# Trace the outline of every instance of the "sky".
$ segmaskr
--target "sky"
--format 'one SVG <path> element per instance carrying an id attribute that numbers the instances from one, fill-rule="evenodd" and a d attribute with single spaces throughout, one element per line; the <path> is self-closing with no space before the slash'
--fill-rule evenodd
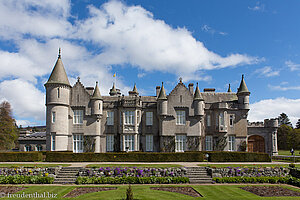
<path id="1" fill-rule="evenodd" d="M 249 121 L 262 121 L 266 118 L 274 118 L 284 111 L 295 125 L 300 116 L 300 11 L 300 1 L 296 0 L 285 1 L 275 0 L 271 1 L 237 0 L 191 0 L 187 1 L 161 0 L 113 0 L 107 1 L 97 0 L 9 0 L 0 0 L 0 102 L 5 100 L 10 102 L 18 125 L 45 125 L 45 91 L 44 84 L 47 80 L 56 61 L 59 46 L 62 50 L 62 60 L 72 86 L 79 76 L 85 87 L 92 86 L 98 81 L 102 95 L 107 95 L 115 79 L 112 74 L 116 73 L 116 84 L 126 96 L 136 82 L 140 95 L 155 95 L 155 87 L 163 83 L 168 94 L 175 87 L 181 76 L 186 86 L 190 83 L 198 83 L 201 91 L 205 88 L 216 88 L 216 92 L 226 92 L 229 84 L 236 93 L 243 73 L 250 93 L 250 109 L 248 117 Z"/>

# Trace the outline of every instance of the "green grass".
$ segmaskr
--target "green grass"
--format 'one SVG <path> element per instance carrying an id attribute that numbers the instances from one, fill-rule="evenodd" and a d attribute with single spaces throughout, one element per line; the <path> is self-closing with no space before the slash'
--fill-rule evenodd
<path id="1" fill-rule="evenodd" d="M 66 167 L 71 165 L 69 164 L 0 164 L 0 167 L 11 168 L 27 167 L 52 167 L 61 166 Z"/>
<path id="2" fill-rule="evenodd" d="M 86 167 L 91 168 L 110 167 L 141 167 L 156 168 L 160 168 L 177 167 L 182 167 L 182 165 L 176 164 L 91 164 L 86 166 Z"/>
<path id="3" fill-rule="evenodd" d="M 150 190 L 150 187 L 158 187 L 157 185 L 151 186 L 147 185 L 134 185 L 132 186 L 134 197 L 134 199 L 145 200 L 161 200 L 159 199 L 168 200 L 185 200 L 194 199 L 217 200 L 221 200 L 225 199 L 236 200 L 247 199 L 245 200 L 264 199 L 276 199 L 280 200 L 291 199 L 299 199 L 299 197 L 260 197 L 239 188 L 247 185 L 187 185 L 191 186 L 200 193 L 203 197 L 194 198 L 187 195 L 176 193 L 168 192 L 164 191 Z M 117 186 L 117 190 L 105 191 L 93 193 L 86 194 L 79 196 L 75 198 L 64 198 L 62 197 L 71 191 L 76 187 L 84 187 L 82 186 L 25 186 L 28 188 L 17 193 L 21 194 L 24 192 L 26 194 L 33 194 L 36 192 L 40 194 L 44 193 L 57 194 L 57 199 L 85 199 L 94 200 L 98 199 L 111 200 L 116 200 L 125 199 L 126 190 L 128 187 L 127 185 Z M 293 188 L 288 186 L 282 186 L 296 191 L 300 191 L 300 189 Z M 107 187 L 116 187 L 114 186 L 104 186 Z M 89 187 L 95 187 L 94 185 Z M 5 199 L 10 199 L 8 198 L 2 198 Z M 46 199 L 51 199 L 49 198 L 43 198 Z"/>
<path id="4" fill-rule="evenodd" d="M 288 164 L 198 164 L 198 166 L 214 167 L 217 168 L 234 167 L 246 167 L 250 168 L 253 167 L 288 167 Z M 296 164 L 296 167 L 300 167 L 300 164 Z"/>
<path id="5" fill-rule="evenodd" d="M 290 150 L 279 150 L 278 153 L 278 155 L 286 155 L 291 156 Z M 294 154 L 297 156 L 300 156 L 299 151 L 300 153 L 300 150 L 294 150 Z"/>

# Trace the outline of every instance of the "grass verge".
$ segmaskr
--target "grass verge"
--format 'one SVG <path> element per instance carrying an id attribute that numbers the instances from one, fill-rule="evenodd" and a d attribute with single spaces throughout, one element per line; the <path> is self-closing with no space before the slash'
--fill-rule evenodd
<path id="1" fill-rule="evenodd" d="M 261 167 L 288 167 L 288 164 L 198 164 L 198 166 L 202 166 L 216 168 L 234 167 L 241 167 L 245 168 L 246 167 L 250 168 Z M 300 167 L 300 164 L 296 164 L 296 167 Z"/>
<path id="2" fill-rule="evenodd" d="M 50 167 L 54 167 L 59 166 L 66 167 L 71 165 L 69 164 L 0 164 L 0 168 L 15 168 L 26 167 L 30 168 L 37 167 L 43 168 Z"/>
<path id="3" fill-rule="evenodd" d="M 187 195 L 176 193 L 163 191 L 151 190 L 150 187 L 160 187 L 160 185 L 149 186 L 141 185 L 132 185 L 134 199 L 145 200 L 157 200 L 161 199 L 168 200 L 168 199 L 173 200 L 205 199 L 206 200 L 221 200 L 225 199 L 236 200 L 244 199 L 248 200 L 261 199 L 273 199 L 277 200 L 294 199 L 299 199 L 299 197 L 260 197 L 256 195 L 239 188 L 247 185 L 189 185 L 187 186 L 192 187 L 202 195 L 203 197 L 194 198 Z M 28 188 L 24 190 L 17 193 L 22 195 L 23 191 L 26 194 L 32 194 L 36 193 L 41 194 L 57 194 L 55 199 L 87 199 L 91 200 L 106 199 L 113 200 L 120 199 L 124 199 L 126 194 L 127 185 L 120 186 L 112 186 L 117 188 L 117 190 L 104 191 L 92 193 L 84 194 L 77 197 L 67 198 L 62 197 L 77 187 L 83 187 L 81 186 L 25 186 Z M 283 187 L 300 192 L 300 189 L 295 188 L 288 186 L 283 186 Z M 179 185 L 173 185 L 173 187 L 177 187 Z M 97 186 L 89 186 L 92 187 L 99 187 Z M 42 198 L 45 199 L 52 199 L 50 198 Z M 110 186 L 104 186 L 107 187 L 112 187 Z M 10 199 L 8 198 L 2 198 L 5 199 Z"/>

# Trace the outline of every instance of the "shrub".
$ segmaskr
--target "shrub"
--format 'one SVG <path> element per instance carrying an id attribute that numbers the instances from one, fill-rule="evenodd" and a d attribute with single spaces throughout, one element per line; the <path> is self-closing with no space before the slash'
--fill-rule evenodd
<path id="1" fill-rule="evenodd" d="M 0 184 L 49 184 L 53 183 L 54 179 L 53 177 L 34 176 L 27 176 L 19 175 L 16 175 L 12 176 L 0 176 Z"/>
<path id="2" fill-rule="evenodd" d="M 76 184 L 174 184 L 185 183 L 189 183 L 189 178 L 185 177 L 154 177 L 156 176 L 148 177 L 127 177 L 123 176 L 125 177 L 78 177 L 76 180 Z"/>
<path id="3" fill-rule="evenodd" d="M 134 152 L 124 153 L 126 152 L 106 153 L 83 153 L 61 152 L 46 152 L 46 161 L 49 162 L 114 162 L 114 161 L 118 162 L 122 161 L 133 162 L 137 161 L 142 162 L 176 162 L 174 161 L 183 162 L 199 162 L 203 161 L 203 152 L 193 152 L 173 153 L 162 153 Z"/>
<path id="4" fill-rule="evenodd" d="M 27 162 L 38 161 L 42 161 L 43 157 L 41 152 L 2 152 L 4 153 L 0 153 L 0 161 L 3 162 Z"/>
<path id="5" fill-rule="evenodd" d="M 273 177 L 263 176 L 261 177 L 222 177 L 224 178 L 214 177 L 213 180 L 214 182 L 219 183 L 269 183 L 276 184 L 280 183 L 284 184 L 288 184 L 300 187 L 300 179 L 298 178 L 293 177 L 289 176 L 285 177 Z"/>
<path id="6" fill-rule="evenodd" d="M 205 153 L 209 154 L 208 161 L 211 162 L 271 162 L 271 158 L 270 158 L 269 154 L 265 153 L 259 153 L 241 152 L 232 152 L 222 151 L 216 152 L 207 152 Z"/>
<path id="7" fill-rule="evenodd" d="M 126 200 L 133 200 L 133 192 L 130 184 L 126 192 Z"/>

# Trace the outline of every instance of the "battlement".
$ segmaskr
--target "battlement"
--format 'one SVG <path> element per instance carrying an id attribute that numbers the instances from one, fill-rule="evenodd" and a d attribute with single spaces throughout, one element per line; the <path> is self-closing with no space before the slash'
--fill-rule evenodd
<path id="1" fill-rule="evenodd" d="M 264 127 L 273 128 L 277 128 L 278 126 L 278 120 L 276 117 L 275 119 L 273 118 L 271 119 L 265 119 L 264 122 L 249 122 L 248 120 L 248 127 Z"/>

